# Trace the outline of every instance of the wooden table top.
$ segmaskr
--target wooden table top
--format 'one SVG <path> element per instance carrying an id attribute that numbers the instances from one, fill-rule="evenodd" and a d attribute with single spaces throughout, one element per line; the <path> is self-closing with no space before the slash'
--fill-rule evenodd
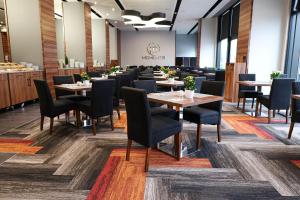
<path id="1" fill-rule="evenodd" d="M 262 81 L 237 81 L 238 84 L 246 86 L 271 86 L 272 84 L 272 82 Z"/>
<path id="2" fill-rule="evenodd" d="M 183 81 L 179 81 L 175 80 L 173 83 L 168 81 L 169 80 L 164 80 L 166 81 L 156 81 L 156 84 L 159 86 L 175 87 L 180 86 L 184 86 L 184 82 Z"/>
<path id="3" fill-rule="evenodd" d="M 300 95 L 292 95 L 292 98 L 298 100 L 300 100 Z"/>
<path id="4" fill-rule="evenodd" d="M 223 100 L 223 97 L 219 96 L 210 95 L 204 94 L 195 93 L 193 98 L 187 98 L 183 95 L 182 97 L 179 90 L 174 92 L 152 93 L 147 95 L 149 101 L 164 104 L 166 104 L 170 106 L 182 107 L 186 107 L 199 105 Z"/>
<path id="5" fill-rule="evenodd" d="M 56 85 L 54 86 L 55 88 L 68 91 L 75 92 L 87 90 L 91 90 L 92 86 L 92 84 L 91 84 L 88 86 L 80 85 L 80 86 L 76 84 L 62 84 L 60 85 Z"/>

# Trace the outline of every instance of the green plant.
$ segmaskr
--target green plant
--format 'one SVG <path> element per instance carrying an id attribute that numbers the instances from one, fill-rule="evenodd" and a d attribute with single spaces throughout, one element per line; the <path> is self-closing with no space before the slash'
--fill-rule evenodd
<path id="1" fill-rule="evenodd" d="M 65 65 L 68 65 L 69 64 L 69 60 L 67 56 L 65 56 Z"/>
<path id="2" fill-rule="evenodd" d="M 114 73 L 120 70 L 119 66 L 114 66 L 116 67 L 112 67 L 110 71 L 112 73 Z"/>
<path id="3" fill-rule="evenodd" d="M 195 80 L 193 76 L 186 76 L 188 77 L 184 78 L 184 85 L 186 90 L 192 90 L 194 91 L 196 89 Z"/>
<path id="4" fill-rule="evenodd" d="M 279 71 L 273 71 L 270 76 L 271 80 L 275 79 L 276 78 L 280 78 L 281 74 L 281 72 Z"/>
<path id="5" fill-rule="evenodd" d="M 160 69 L 164 74 L 168 74 L 169 70 L 169 68 L 162 66 L 161 65 Z"/>
<path id="6" fill-rule="evenodd" d="M 83 81 L 87 80 L 91 80 L 90 79 L 89 75 L 85 72 L 82 72 L 81 75 L 81 77 Z"/>
<path id="7" fill-rule="evenodd" d="M 168 71 L 168 77 L 170 78 L 174 78 L 176 74 L 176 71 L 175 70 L 172 70 Z"/>

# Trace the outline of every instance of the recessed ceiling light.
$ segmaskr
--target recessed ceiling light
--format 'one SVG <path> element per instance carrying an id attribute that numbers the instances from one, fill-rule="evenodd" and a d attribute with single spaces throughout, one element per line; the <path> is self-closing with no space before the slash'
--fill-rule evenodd
<path id="1" fill-rule="evenodd" d="M 106 13 L 106 16 L 109 16 L 109 13 Z"/>
<path id="2" fill-rule="evenodd" d="M 95 0 L 94 4 L 96 5 L 97 3 Z"/>
<path id="3" fill-rule="evenodd" d="M 114 21 L 115 24 L 119 22 L 118 21 Z"/>
<path id="4" fill-rule="evenodd" d="M 113 13 L 115 10 L 114 6 L 112 9 Z"/>

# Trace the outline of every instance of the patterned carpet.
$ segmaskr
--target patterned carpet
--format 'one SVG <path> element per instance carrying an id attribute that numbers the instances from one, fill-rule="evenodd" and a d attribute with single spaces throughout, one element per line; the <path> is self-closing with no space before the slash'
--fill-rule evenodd
<path id="1" fill-rule="evenodd" d="M 126 131 L 126 112 L 121 112 L 121 120 L 118 120 L 115 113 L 115 130 L 111 131 L 107 119 L 97 128 L 97 136 L 93 136 L 90 129 L 79 129 L 56 120 L 53 135 L 48 135 L 49 119 L 45 121 L 45 130 L 41 132 L 39 128 L 39 118 L 34 114 L 38 113 L 38 107 L 34 106 L 27 110 L 33 115 L 26 119 L 27 108 L 17 112 L 8 118 L 7 112 L 0 114 L 0 122 L 6 123 L 9 128 L 0 133 L 0 199 L 148 199 L 300 199 L 300 126 L 296 124 L 291 141 L 286 139 L 289 125 L 283 124 L 283 116 L 277 115 L 272 124 L 266 124 L 266 118 L 254 118 L 241 113 L 230 104 L 226 104 L 223 109 L 222 134 L 222 143 L 216 143 L 216 126 L 203 125 L 203 131 L 200 150 L 185 157 L 179 161 L 157 150 L 152 150 L 150 156 L 150 166 L 148 174 L 143 171 L 144 167 L 145 149 L 134 143 L 130 162 L 125 161 L 125 156 L 127 140 Z M 195 137 L 196 125 L 184 121 L 183 144 L 188 147 L 188 152 L 193 152 L 195 148 Z M 174 138 L 170 138 L 163 142 L 172 144 Z M 18 125 L 14 119 L 21 119 Z M 12 122 L 15 128 L 10 127 Z"/>

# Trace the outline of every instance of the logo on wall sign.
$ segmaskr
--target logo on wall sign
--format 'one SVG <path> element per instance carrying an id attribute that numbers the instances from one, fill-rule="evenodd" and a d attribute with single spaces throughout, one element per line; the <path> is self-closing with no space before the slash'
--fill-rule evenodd
<path id="1" fill-rule="evenodd" d="M 152 42 L 150 42 L 146 48 L 146 50 L 148 54 L 148 56 L 142 56 L 142 59 L 148 60 L 152 59 L 153 60 L 164 60 L 165 58 L 165 56 L 157 56 L 157 55 L 160 51 L 160 47 L 158 43 Z"/>
<path id="2" fill-rule="evenodd" d="M 150 42 L 147 47 L 147 50 L 148 54 L 152 55 L 153 56 L 157 54 L 160 50 L 160 48 L 159 44 L 152 42 Z"/>

